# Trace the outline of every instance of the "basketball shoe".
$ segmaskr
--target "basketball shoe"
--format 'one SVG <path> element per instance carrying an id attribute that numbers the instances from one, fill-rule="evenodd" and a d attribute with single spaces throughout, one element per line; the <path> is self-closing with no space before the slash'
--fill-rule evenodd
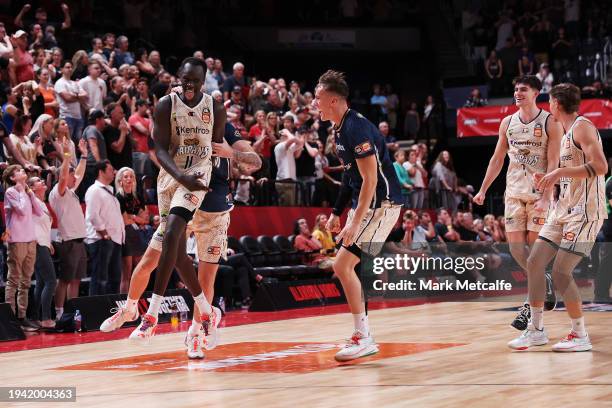
<path id="1" fill-rule="evenodd" d="M 222 313 L 220 309 L 212 305 L 212 313 L 202 315 L 202 322 L 204 333 L 204 339 L 203 346 L 205 350 L 211 350 L 215 348 L 218 344 L 219 340 L 219 333 L 218 328 L 220 321 L 222 317 Z"/>
<path id="2" fill-rule="evenodd" d="M 202 330 L 197 330 L 196 334 L 192 334 L 188 331 L 185 338 L 185 345 L 187 349 L 187 355 L 189 359 L 204 359 L 204 354 L 202 350 L 202 339 L 204 338 Z"/>
<path id="3" fill-rule="evenodd" d="M 533 325 L 529 324 L 526 330 L 522 332 L 520 336 L 512 340 L 507 344 L 509 348 L 516 350 L 526 350 L 532 346 L 540 346 L 544 345 L 548 343 L 548 338 L 546 333 L 544 329 L 538 331 Z"/>
<path id="4" fill-rule="evenodd" d="M 126 308 L 115 308 L 111 309 L 111 313 L 115 313 L 111 317 L 107 318 L 100 326 L 100 331 L 105 332 L 111 332 L 116 330 L 120 328 L 125 322 L 129 322 L 134 321 L 138 318 L 138 314 L 137 309 L 132 316 Z"/>
<path id="5" fill-rule="evenodd" d="M 361 332 L 356 330 L 348 341 L 341 350 L 336 353 L 335 358 L 336 361 L 343 362 L 353 360 L 358 358 L 376 354 L 379 350 L 378 345 L 376 344 L 372 335 L 365 335 Z"/>
<path id="6" fill-rule="evenodd" d="M 519 308 L 518 314 L 515 318 L 511 324 L 511 326 L 518 330 L 523 331 L 527 329 L 528 323 L 531 316 L 530 304 L 526 303 Z"/>
<path id="7" fill-rule="evenodd" d="M 157 325 L 157 319 L 149 314 L 146 314 L 142 317 L 141 322 L 137 328 L 130 334 L 129 339 L 141 341 L 142 340 L 148 340 L 149 338 L 154 336 Z"/>
<path id="8" fill-rule="evenodd" d="M 587 333 L 584 337 L 579 337 L 578 334 L 571 330 L 568 335 L 557 343 L 552 346 L 552 351 L 563 352 L 571 352 L 588 351 L 592 349 L 592 345 L 589 337 Z"/>

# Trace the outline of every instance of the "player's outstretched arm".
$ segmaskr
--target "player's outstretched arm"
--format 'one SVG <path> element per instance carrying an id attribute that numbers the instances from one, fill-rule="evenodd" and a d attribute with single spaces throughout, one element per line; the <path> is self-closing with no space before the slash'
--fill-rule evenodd
<path id="1" fill-rule="evenodd" d="M 224 105 L 213 100 L 214 120 L 213 132 L 212 137 L 212 141 L 216 143 L 223 143 L 224 139 L 226 120 L 227 120 L 226 111 Z"/>
<path id="2" fill-rule="evenodd" d="M 500 173 L 504 163 L 504 160 L 508 150 L 508 142 L 506 134 L 510 119 L 510 116 L 503 119 L 499 129 L 499 135 L 495 150 L 491 158 L 484 178 L 480 189 L 476 196 L 474 197 L 473 202 L 479 205 L 483 205 L 486 193 L 490 186 Z"/>

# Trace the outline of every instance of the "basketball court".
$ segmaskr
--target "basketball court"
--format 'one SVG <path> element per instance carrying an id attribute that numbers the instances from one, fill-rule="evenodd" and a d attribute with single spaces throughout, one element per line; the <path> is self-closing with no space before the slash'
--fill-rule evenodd
<path id="1" fill-rule="evenodd" d="M 220 347 L 207 352 L 205 360 L 188 360 L 182 344 L 187 323 L 174 330 L 166 323 L 147 346 L 139 346 L 126 339 L 131 328 L 124 328 L 115 333 L 86 333 L 47 335 L 49 340 L 36 343 L 30 337 L 26 346 L 39 349 L 10 352 L 3 355 L 1 383 L 16 386 L 76 387 L 78 406 L 107 407 L 113 404 L 183 406 L 244 406 L 286 407 L 295 404 L 303 406 L 427 406 L 446 407 L 463 405 L 488 407 L 496 405 L 506 406 L 527 398 L 532 406 L 556 405 L 574 405 L 578 397 L 582 406 L 601 406 L 612 399 L 612 353 L 606 341 L 612 333 L 607 312 L 585 312 L 592 335 L 593 351 L 589 353 L 553 353 L 549 346 L 568 332 L 565 312 L 557 311 L 545 314 L 551 344 L 528 352 L 512 352 L 505 344 L 518 333 L 507 325 L 516 312 L 503 310 L 517 303 L 501 302 L 447 302 L 394 307 L 398 304 L 374 304 L 370 322 L 381 351 L 376 355 L 340 365 L 333 357 L 350 326 L 345 317 L 346 306 L 301 309 L 283 313 L 229 313 L 230 327 L 223 327 Z M 23 403 L 3 406 L 30 406 Z"/>

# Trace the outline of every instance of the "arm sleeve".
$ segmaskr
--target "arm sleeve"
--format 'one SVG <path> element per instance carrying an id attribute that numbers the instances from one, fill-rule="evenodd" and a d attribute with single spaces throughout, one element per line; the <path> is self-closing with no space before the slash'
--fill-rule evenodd
<path id="1" fill-rule="evenodd" d="M 230 146 L 237 142 L 237 141 L 244 140 L 241 136 L 240 132 L 232 125 L 230 123 L 226 123 L 224 139 L 227 141 Z"/>
<path id="2" fill-rule="evenodd" d="M 335 204 L 333 208 L 332 213 L 337 216 L 340 216 L 351 199 L 352 195 L 352 190 L 350 186 L 350 179 L 346 171 L 345 171 L 342 178 L 342 184 Z"/>

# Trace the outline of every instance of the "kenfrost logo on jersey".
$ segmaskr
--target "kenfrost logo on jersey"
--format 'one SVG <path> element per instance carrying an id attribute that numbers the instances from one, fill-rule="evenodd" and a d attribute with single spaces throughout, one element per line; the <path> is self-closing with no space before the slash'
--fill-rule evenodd
<path id="1" fill-rule="evenodd" d="M 191 127 L 183 125 L 177 125 L 175 126 L 176 132 L 179 136 L 200 135 L 206 135 L 210 133 L 210 130 L 206 128 L 202 127 L 195 126 Z"/>
<path id="2" fill-rule="evenodd" d="M 541 141 L 539 142 L 527 140 L 517 140 L 511 139 L 509 142 L 510 145 L 515 146 L 526 146 L 539 147 L 543 146 Z"/>
<path id="3" fill-rule="evenodd" d="M 560 160 L 563 161 L 571 161 L 573 158 L 572 154 L 567 154 L 569 155 L 564 155 L 560 157 Z"/>

